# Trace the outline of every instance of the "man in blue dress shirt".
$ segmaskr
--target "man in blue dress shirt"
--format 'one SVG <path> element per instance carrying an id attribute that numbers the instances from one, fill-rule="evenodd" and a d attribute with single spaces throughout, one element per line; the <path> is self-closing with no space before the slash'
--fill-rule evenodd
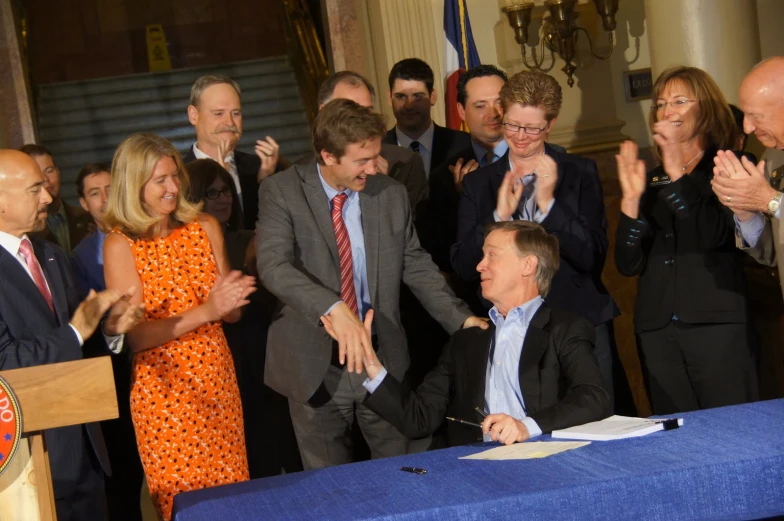
<path id="1" fill-rule="evenodd" d="M 105 479 L 108 517 L 109 521 L 120 520 L 141 521 L 140 497 L 143 478 L 143 472 L 137 448 L 130 412 L 130 359 L 126 353 L 112 357 L 113 372 L 118 398 L 119 419 L 100 422 L 113 469 L 120 469 Z M 81 295 L 85 297 L 91 289 L 99 292 L 106 289 L 104 277 L 103 246 L 108 231 L 105 226 L 103 220 L 107 205 L 110 186 L 110 166 L 99 163 L 93 163 L 81 168 L 76 180 L 77 190 L 81 207 L 91 215 L 97 229 L 80 242 L 73 251 L 71 261 Z M 86 356 L 107 354 L 105 339 L 96 334 L 85 346 Z"/>
<path id="2" fill-rule="evenodd" d="M 483 297 L 494 304 L 489 314 L 494 326 L 485 331 L 476 327 L 455 332 L 436 366 L 414 392 L 410 390 L 385 369 L 372 349 L 363 350 L 367 372 L 365 405 L 388 421 L 409 438 L 421 438 L 435 431 L 448 416 L 481 425 L 481 431 L 475 426 L 449 421 L 447 432 L 448 445 L 457 445 L 475 442 L 483 434 L 485 440 L 509 444 L 526 440 L 551 431 L 602 419 L 607 415 L 609 400 L 593 350 L 594 327 L 584 319 L 568 312 L 549 308 L 544 300 L 559 263 L 558 241 L 538 224 L 526 220 L 492 223 L 483 248 L 484 257 L 476 268 L 480 272 Z M 365 328 L 371 327 L 372 313 L 367 312 Z"/>

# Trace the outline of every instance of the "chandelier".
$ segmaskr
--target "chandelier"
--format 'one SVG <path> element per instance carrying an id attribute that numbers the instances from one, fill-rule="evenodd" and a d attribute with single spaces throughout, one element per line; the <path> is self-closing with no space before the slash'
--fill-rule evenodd
<path id="1" fill-rule="evenodd" d="M 573 75 L 577 68 L 573 62 L 575 58 L 578 34 L 582 32 L 587 40 L 591 54 L 597 59 L 604 60 L 610 57 L 614 48 L 613 32 L 616 27 L 615 16 L 618 10 L 619 0 L 593 0 L 597 11 L 602 20 L 603 28 L 608 33 L 609 49 L 603 54 L 596 53 L 590 36 L 584 28 L 577 25 L 578 14 L 574 11 L 579 0 L 548 0 L 543 3 L 550 13 L 549 18 L 543 18 L 542 29 L 541 47 L 538 57 L 536 46 L 532 48 L 533 64 L 529 63 L 527 55 L 528 30 L 535 4 L 531 1 L 504 7 L 501 11 L 507 15 L 509 23 L 515 34 L 515 40 L 521 47 L 523 63 L 529 69 L 545 72 L 551 71 L 555 64 L 555 52 L 566 63 L 561 70 L 566 74 L 569 87 L 574 85 Z M 547 69 L 543 68 L 545 57 L 545 46 L 550 50 L 551 64 Z"/>

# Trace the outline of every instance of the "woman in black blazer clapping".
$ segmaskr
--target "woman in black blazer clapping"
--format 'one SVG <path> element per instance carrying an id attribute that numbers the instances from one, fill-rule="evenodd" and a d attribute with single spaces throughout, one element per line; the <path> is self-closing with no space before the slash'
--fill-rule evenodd
<path id="1" fill-rule="evenodd" d="M 720 204 L 710 186 L 716 150 L 734 148 L 738 134 L 729 105 L 713 79 L 702 70 L 690 67 L 674 67 L 663 72 L 654 83 L 650 123 L 662 165 L 647 173 L 633 142 L 625 142 L 616 158 L 622 192 L 621 213 L 616 239 L 615 259 L 619 272 L 627 276 L 640 275 L 634 320 L 645 381 L 654 414 L 666 414 L 754 401 L 758 396 L 755 366 L 748 336 L 746 299 L 743 272 L 735 245 L 735 223 L 732 213 Z"/>

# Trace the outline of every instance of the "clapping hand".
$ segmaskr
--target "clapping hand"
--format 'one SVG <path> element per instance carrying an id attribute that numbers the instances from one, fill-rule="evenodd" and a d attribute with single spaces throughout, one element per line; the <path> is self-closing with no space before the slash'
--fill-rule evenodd
<path id="1" fill-rule="evenodd" d="M 637 219 L 639 215 L 639 206 L 641 198 L 646 188 L 646 174 L 644 162 L 638 158 L 638 149 L 637 144 L 631 141 L 626 141 L 621 145 L 620 152 L 616 156 L 619 183 L 621 187 L 622 195 L 621 209 L 623 213 L 632 218 Z"/>
<path id="2" fill-rule="evenodd" d="M 679 180 L 684 174 L 683 164 L 684 163 L 678 137 L 679 129 L 671 122 L 666 120 L 655 123 L 653 127 L 654 132 L 653 137 L 654 141 L 659 145 L 661 152 L 663 168 L 673 182 Z"/>
<path id="3" fill-rule="evenodd" d="M 235 270 L 224 276 L 219 276 L 209 293 L 206 304 L 209 314 L 208 316 L 210 321 L 216 321 L 221 319 L 229 314 L 236 309 L 249 303 L 248 296 L 256 290 L 254 277 L 242 274 L 242 272 Z"/>
<path id="4" fill-rule="evenodd" d="M 496 209 L 496 211 L 501 221 L 508 221 L 517 210 L 525 188 L 522 179 L 518 178 L 512 171 L 508 171 L 505 175 L 499 190 Z"/>
<path id="5" fill-rule="evenodd" d="M 261 161 L 261 166 L 257 175 L 257 180 L 259 183 L 270 175 L 274 174 L 277 166 L 279 155 L 279 145 L 274 139 L 269 136 L 266 136 L 265 140 L 256 140 L 255 152 Z"/>
<path id="6" fill-rule="evenodd" d="M 549 204 L 554 199 L 554 192 L 558 177 L 558 170 L 556 160 L 545 154 L 538 156 L 535 169 L 536 175 L 536 203 L 539 211 L 544 213 L 548 211 Z"/>

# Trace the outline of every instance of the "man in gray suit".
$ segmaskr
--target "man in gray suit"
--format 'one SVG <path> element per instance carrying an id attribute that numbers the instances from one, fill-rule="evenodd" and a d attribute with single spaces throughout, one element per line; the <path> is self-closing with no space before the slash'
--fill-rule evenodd
<path id="1" fill-rule="evenodd" d="M 363 345 L 375 349 L 389 373 L 402 380 L 409 366 L 405 335 L 400 322 L 399 295 L 401 281 L 409 285 L 429 313 L 451 334 L 461 327 L 488 326 L 483 320 L 472 316 L 465 304 L 454 296 L 427 253 L 419 245 L 405 188 L 387 175 L 375 175 L 385 129 L 382 117 L 348 99 L 335 99 L 324 106 L 314 122 L 313 143 L 319 161 L 305 166 L 298 165 L 267 179 L 261 186 L 256 242 L 259 274 L 263 283 L 284 305 L 271 324 L 268 337 L 265 383 L 288 398 L 292 420 L 305 467 L 309 469 L 350 462 L 352 453 L 350 430 L 355 416 L 374 458 L 397 455 L 410 451 L 409 441 L 388 423 L 364 406 Z M 369 308 L 375 311 L 373 338 L 364 329 L 362 319 Z M 321 316 L 328 316 L 334 329 L 334 342 L 322 327 Z"/>

